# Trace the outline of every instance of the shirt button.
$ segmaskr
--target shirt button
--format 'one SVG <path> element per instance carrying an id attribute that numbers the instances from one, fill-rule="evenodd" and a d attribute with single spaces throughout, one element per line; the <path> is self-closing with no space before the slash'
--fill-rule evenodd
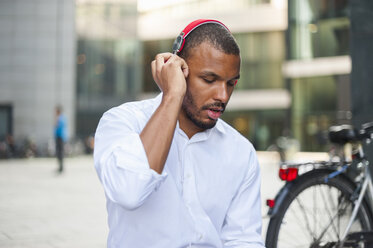
<path id="1" fill-rule="evenodd" d="M 203 234 L 200 234 L 199 236 L 199 240 L 202 240 L 203 238 Z"/>
<path id="2" fill-rule="evenodd" d="M 187 179 L 190 179 L 191 178 L 191 174 L 187 174 Z"/>

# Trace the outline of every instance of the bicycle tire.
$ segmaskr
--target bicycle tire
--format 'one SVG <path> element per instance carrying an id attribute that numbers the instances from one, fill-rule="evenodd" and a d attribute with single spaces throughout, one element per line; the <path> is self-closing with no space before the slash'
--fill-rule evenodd
<path id="1" fill-rule="evenodd" d="M 341 175 L 325 181 L 325 179 L 332 171 L 324 169 L 318 169 L 307 173 L 299 177 L 293 184 L 280 206 L 277 213 L 271 217 L 267 230 L 266 243 L 266 248 L 308 247 L 306 248 L 338 247 L 341 236 L 352 212 L 353 203 L 351 197 L 355 189 L 354 184 Z M 363 201 L 359 211 L 350 232 L 367 231 L 372 230 L 372 215 L 367 203 Z M 350 246 L 353 247 L 368 247 L 365 243 L 358 246 Z"/>

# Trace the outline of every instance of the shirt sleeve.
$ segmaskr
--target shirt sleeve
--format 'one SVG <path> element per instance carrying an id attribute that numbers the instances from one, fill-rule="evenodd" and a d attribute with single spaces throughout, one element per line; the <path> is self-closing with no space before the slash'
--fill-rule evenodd
<path id="1" fill-rule="evenodd" d="M 233 199 L 226 215 L 221 235 L 224 248 L 264 248 L 261 232 L 262 226 L 261 207 L 260 186 L 261 182 L 260 177 L 260 169 L 254 149 L 253 148 L 249 160 L 249 169 L 238 191 Z"/>
<path id="2" fill-rule="evenodd" d="M 95 136 L 94 161 L 96 170 L 99 178 L 104 188 L 106 196 L 112 201 L 129 210 L 135 209 L 141 206 L 152 193 L 157 189 L 167 176 L 166 172 L 159 174 L 150 168 L 142 142 L 139 135 L 142 129 L 139 124 L 139 120 L 144 119 L 143 113 L 129 108 L 117 107 L 105 113 L 99 123 Z"/>

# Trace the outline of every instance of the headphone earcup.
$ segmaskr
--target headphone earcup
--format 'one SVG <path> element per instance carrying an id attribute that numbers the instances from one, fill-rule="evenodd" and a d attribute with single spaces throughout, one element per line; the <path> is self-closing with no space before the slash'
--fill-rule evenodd
<path id="1" fill-rule="evenodd" d="M 182 47 L 184 39 L 183 38 L 183 33 L 179 34 L 181 35 L 178 35 L 173 44 L 172 49 L 173 54 L 177 54 L 181 49 L 180 48 Z"/>

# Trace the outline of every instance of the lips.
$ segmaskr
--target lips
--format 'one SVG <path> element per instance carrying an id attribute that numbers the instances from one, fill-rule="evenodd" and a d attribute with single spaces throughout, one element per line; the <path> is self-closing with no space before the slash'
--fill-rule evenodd
<path id="1" fill-rule="evenodd" d="M 207 111 L 209 118 L 214 119 L 212 120 L 217 120 L 221 115 L 223 111 L 223 109 L 219 109 L 211 108 L 207 110 Z"/>
<path id="2" fill-rule="evenodd" d="M 207 112 L 208 117 L 213 120 L 216 120 L 221 116 L 225 109 L 225 103 L 219 102 L 214 102 L 216 103 L 208 104 L 202 107 L 202 110 L 206 110 Z"/>

